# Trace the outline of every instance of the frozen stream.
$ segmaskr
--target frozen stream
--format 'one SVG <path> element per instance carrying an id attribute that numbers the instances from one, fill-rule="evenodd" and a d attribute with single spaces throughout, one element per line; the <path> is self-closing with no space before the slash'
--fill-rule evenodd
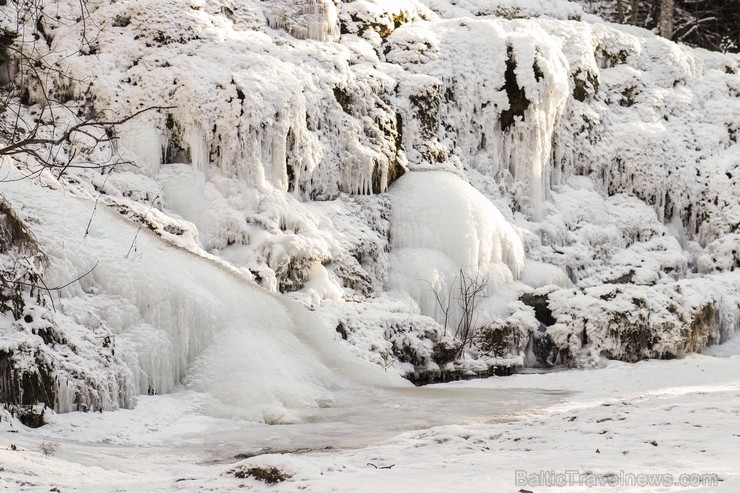
<path id="1" fill-rule="evenodd" d="M 162 452 L 170 448 L 185 449 L 207 461 L 233 461 L 238 454 L 250 455 L 268 452 L 290 452 L 312 450 L 356 448 L 370 445 L 404 432 L 451 424 L 469 424 L 511 421 L 524 413 L 556 405 L 564 401 L 571 393 L 560 389 L 494 388 L 477 388 L 442 384 L 416 388 L 387 389 L 369 388 L 339 394 L 336 402 L 330 407 L 307 409 L 298 414 L 296 423 L 271 425 L 246 421 L 216 418 L 202 414 L 198 410 L 209 396 L 184 390 L 163 396 L 142 396 L 135 409 L 104 413 L 73 413 L 56 415 L 50 418 L 51 424 L 32 433 L 50 437 L 83 447 L 87 444 L 110 446 L 109 453 L 116 454 L 115 449 L 142 446 L 160 448 Z M 84 428 L 84 438 L 79 435 Z"/>

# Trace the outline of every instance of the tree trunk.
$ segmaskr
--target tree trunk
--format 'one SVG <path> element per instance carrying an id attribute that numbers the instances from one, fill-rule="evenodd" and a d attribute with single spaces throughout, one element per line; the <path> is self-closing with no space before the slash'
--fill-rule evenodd
<path id="1" fill-rule="evenodd" d="M 638 17 L 639 4 L 639 0 L 631 0 L 630 22 L 630 24 L 635 25 L 637 25 Z"/>
<path id="2" fill-rule="evenodd" d="M 660 7 L 659 30 L 659 35 L 670 40 L 673 34 L 674 14 L 674 6 L 675 0 L 661 0 Z"/>
<path id="3" fill-rule="evenodd" d="M 618 23 L 623 24 L 625 20 L 624 13 L 623 3 L 622 0 L 617 0 L 617 1 Z"/>

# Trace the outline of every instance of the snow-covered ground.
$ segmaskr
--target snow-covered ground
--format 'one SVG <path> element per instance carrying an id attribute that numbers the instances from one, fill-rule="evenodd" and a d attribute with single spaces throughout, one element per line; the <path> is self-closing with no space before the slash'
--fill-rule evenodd
<path id="1" fill-rule="evenodd" d="M 717 474 L 721 481 L 703 491 L 734 491 L 740 483 L 735 457 L 740 448 L 740 343 L 738 338 L 709 350 L 712 355 L 690 355 L 683 359 L 632 364 L 609 362 L 606 368 L 523 375 L 415 388 L 396 375 L 353 357 L 333 332 L 297 303 L 256 288 L 237 270 L 217 257 L 175 245 L 104 208 L 95 210 L 94 202 L 54 189 L 54 182 L 22 180 L 4 185 L 4 194 L 29 221 L 54 268 L 46 279 L 54 285 L 89 270 L 88 263 L 98 263 L 92 273 L 54 295 L 59 310 L 34 308 L 33 315 L 61 325 L 69 346 L 88 349 L 101 343 L 89 317 L 103 333 L 116 333 L 108 364 L 80 361 L 57 344 L 51 346 L 71 358 L 58 368 L 72 376 L 124 366 L 119 402 L 107 402 L 107 407 L 136 407 L 100 412 L 46 413 L 46 426 L 31 430 L 3 415 L 0 485 L 9 491 L 230 491 L 243 488 L 280 491 L 519 491 L 566 491 L 558 487 L 516 484 L 516 471 L 525 471 L 544 481 L 561 481 L 567 471 L 578 471 L 585 486 L 565 488 L 575 492 L 622 474 L 629 481 L 638 474 Z M 274 467 L 291 478 L 273 487 L 252 478 L 235 478 L 239 471 Z M 15 328 L 25 347 L 41 346 L 38 336 L 30 335 L 36 321 Z M 59 408 L 65 412 L 75 408 L 71 393 L 59 392 Z M 633 491 L 686 491 L 681 485 Z M 145 396 L 149 386 L 164 395 Z M 476 245 L 455 244 L 461 252 Z M 96 381 L 113 385 L 98 373 Z"/>
<path id="2" fill-rule="evenodd" d="M 136 409 L 101 413 L 51 415 L 49 425 L 33 430 L 3 420 L 0 487 L 8 491 L 168 491 L 267 491 L 448 492 L 479 491 L 516 492 L 522 489 L 537 492 L 580 491 L 651 491 L 732 492 L 740 488 L 737 457 L 740 452 L 740 357 L 696 355 L 680 360 L 626 364 L 613 361 L 604 369 L 520 375 L 399 390 L 365 389 L 344 404 L 307 413 L 302 424 L 266 425 L 208 417 L 198 412 L 199 395 L 184 390 L 165 396 L 142 397 Z M 233 471 L 276 467 L 291 478 L 272 486 L 252 478 L 235 478 Z M 43 443 L 58 445 L 49 456 L 42 453 Z"/>

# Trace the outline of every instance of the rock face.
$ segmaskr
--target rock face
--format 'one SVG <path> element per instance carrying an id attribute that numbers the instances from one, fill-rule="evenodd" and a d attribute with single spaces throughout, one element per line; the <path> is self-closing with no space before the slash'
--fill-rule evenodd
<path id="1" fill-rule="evenodd" d="M 31 232 L 7 201 L 3 200 L 0 204 L 0 257 L 2 268 L 0 275 L 0 313 L 5 319 L 33 323 L 33 315 L 26 310 L 27 300 L 37 297 L 36 303 L 41 303 L 40 278 L 42 267 L 46 260 Z M 0 400 L 13 412 L 18 413 L 21 421 L 30 426 L 38 426 L 44 422 L 34 412 L 34 406 L 38 403 L 51 407 L 55 404 L 56 387 L 53 381 L 52 370 L 46 356 L 36 348 L 22 343 L 9 342 L 0 351 Z M 50 330 L 40 330 L 39 338 L 51 341 L 56 337 Z"/>
<path id="2" fill-rule="evenodd" d="M 45 184 L 105 205 L 178 247 L 223 261 L 264 288 L 300 300 L 365 359 L 421 379 L 515 367 L 589 364 L 598 354 L 627 361 L 658 357 L 676 357 L 728 339 L 740 326 L 740 201 L 740 167 L 737 137 L 740 106 L 740 58 L 688 49 L 643 32 L 609 25 L 587 15 L 577 5 L 558 0 L 539 6 L 512 2 L 274 0 L 184 1 L 143 0 L 136 2 L 97 1 L 86 19 L 20 16 L 26 28 L 13 42 L 37 50 L 54 69 L 28 86 L 23 104 L 62 100 L 74 111 L 67 120 L 105 110 L 122 116 L 150 106 L 160 107 L 112 129 L 117 145 L 90 146 L 81 138 L 53 148 L 58 155 L 121 164 L 103 170 L 70 167 L 63 176 L 45 176 Z M 38 285 L 43 256 L 13 220 L 5 226 L 3 256 L 8 262 L 0 302 L 9 329 L 33 335 L 26 359 L 40 370 L 28 377 L 31 389 L 57 388 L 23 394 L 58 409 L 131 405 L 126 367 L 114 341 L 124 328 L 109 329 L 100 305 L 78 319 L 79 340 L 69 335 Z M 107 369 L 101 384 L 87 372 L 59 379 L 60 366 L 46 356 L 46 348 L 83 355 Z M 3 388 L 8 399 L 21 403 L 20 345 L 2 352 L 9 378 Z M 487 284 L 473 312 L 465 312 L 455 281 L 462 274 Z M 189 348 L 190 324 L 168 332 L 160 347 Z M 454 327 L 465 316 L 475 323 L 462 358 Z M 162 363 L 180 378 L 193 354 Z M 107 26 L 91 41 L 82 31 L 90 24 Z M 18 18 L 16 2 L 0 6 L 9 18 Z M 13 262 L 29 258 L 38 267 L 21 271 Z M 130 310 L 151 313 L 144 300 L 135 299 Z M 147 323 L 158 329 L 169 316 L 160 313 Z M 61 0 L 60 11 L 80 8 L 71 0 Z M 106 278 L 100 289 L 118 294 Z M 166 381 L 153 386 L 169 390 L 175 382 Z M 43 121 L 42 131 L 52 132 L 52 122 Z M 143 376 L 136 389 L 149 390 Z M 100 331 L 88 338 L 82 328 Z"/>
<path id="3" fill-rule="evenodd" d="M 56 388 L 52 376 L 52 369 L 42 355 L 38 352 L 28 355 L 24 355 L 24 348 L 19 348 L 18 354 L 14 351 L 0 351 L 0 398 L 11 411 L 17 414 L 22 423 L 30 427 L 37 427 L 43 425 L 42 414 L 38 413 L 35 407 L 39 403 L 46 407 L 54 409 Z M 20 369 L 28 365 L 26 369 Z"/>

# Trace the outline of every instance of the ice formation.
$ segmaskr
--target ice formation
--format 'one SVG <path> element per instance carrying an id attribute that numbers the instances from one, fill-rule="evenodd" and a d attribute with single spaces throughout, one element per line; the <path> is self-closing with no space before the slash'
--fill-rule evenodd
<path id="1" fill-rule="evenodd" d="M 427 24 L 416 24 L 400 29 L 390 39 L 386 60 L 400 65 L 413 75 L 402 79 L 400 87 L 409 102 L 404 119 L 407 123 L 404 141 L 410 161 L 434 164 L 448 160 L 473 169 L 491 179 L 499 186 L 508 188 L 518 207 L 525 209 L 540 221 L 545 191 L 550 187 L 550 174 L 552 133 L 562 114 L 568 93 L 567 60 L 555 47 L 559 44 L 537 24 L 523 21 L 513 22 L 465 19 L 456 19 Z M 454 66 L 465 67 L 464 71 L 449 70 Z"/>
<path id="2" fill-rule="evenodd" d="M 408 173 L 391 187 L 391 272 L 388 283 L 389 289 L 397 289 L 410 293 L 420 304 L 421 313 L 432 316 L 441 322 L 444 317 L 443 310 L 446 305 L 437 301 L 437 294 L 443 297 L 459 287 L 454 286 L 460 269 L 476 278 L 486 278 L 488 282 L 486 297 L 490 297 L 500 287 L 520 276 L 524 268 L 525 257 L 522 242 L 518 234 L 491 202 L 457 175 L 442 171 L 418 171 Z M 455 313 L 450 323 L 454 326 L 461 314 Z"/>
<path id="3" fill-rule="evenodd" d="M 89 23 L 77 21 L 75 1 L 60 0 L 58 17 L 44 16 L 22 32 L 45 59 L 60 68 L 48 73 L 47 96 L 70 107 L 42 120 L 44 133 L 96 111 L 119 115 L 158 105 L 116 129 L 117 143 L 89 150 L 82 135 L 53 149 L 55 155 L 99 162 L 125 161 L 105 170 L 69 168 L 63 177 L 42 173 L 43 184 L 78 197 L 66 201 L 25 188 L 13 188 L 12 206 L 20 208 L 52 261 L 48 279 L 63 284 L 102 259 L 91 275 L 61 292 L 67 322 L 56 325 L 115 333 L 119 350 L 100 386 L 108 404 L 129 405 L 134 393 L 171 391 L 183 381 L 195 389 L 212 391 L 224 414 L 243 413 L 257 420 L 281 415 L 280 406 L 320 405 L 340 381 L 332 357 L 346 341 L 364 358 L 401 374 L 452 365 L 459 348 L 446 332 L 435 293 L 446 293 L 460 272 L 483 274 L 490 282 L 478 317 L 480 336 L 468 348 L 474 370 L 488 371 L 502 359 L 519 364 L 582 364 L 592 352 L 626 360 L 679 355 L 728 340 L 740 325 L 739 153 L 740 61 L 737 56 L 692 50 L 630 27 L 604 24 L 567 1 L 359 0 L 345 3 L 320 0 L 91 2 Z M 294 306 L 247 283 L 249 278 L 264 289 L 288 294 L 314 311 L 325 327 L 307 317 L 303 334 Z M 28 87 L 26 119 L 32 123 L 45 99 L 40 81 Z M 82 234 L 71 235 L 65 221 L 34 220 L 64 206 Z M 36 349 L 48 346 L 32 328 L 12 319 L 2 329 L 31 332 Z M 225 374 L 255 381 L 229 404 L 236 381 Z M 4 29 L 17 16 L 12 2 L 2 6 Z M 74 390 L 64 391 L 60 410 L 74 407 Z M 90 235 L 83 234 L 93 203 L 98 208 Z M 82 30 L 91 25 L 102 27 L 81 45 Z M 80 337 L 80 346 L 102 354 L 91 338 Z M 263 354 L 281 362 L 279 370 L 266 365 Z M 38 172 L 32 158 L 15 165 Z M 130 252 L 135 225 L 143 225 Z M 290 351 L 296 362 L 279 359 Z"/>
<path id="4" fill-rule="evenodd" d="M 300 39 L 309 39 L 326 42 L 339 40 L 339 25 L 336 6 L 330 0 L 303 0 L 299 2 L 273 2 L 268 6 L 265 17 L 269 26 L 284 29 L 293 36 Z"/>
<path id="5" fill-rule="evenodd" d="M 291 409 L 321 406 L 332 400 L 332 390 L 350 385 L 350 381 L 395 384 L 375 366 L 358 362 L 333 340 L 331 334 L 301 306 L 256 287 L 228 265 L 169 244 L 145 228 L 139 228 L 105 208 L 93 211 L 93 203 L 47 190 L 31 182 L 22 181 L 4 188 L 8 199 L 19 210 L 33 209 L 38 239 L 53 266 L 45 278 L 49 286 L 61 285 L 94 267 L 89 275 L 60 291 L 58 303 L 68 330 L 83 331 L 104 328 L 113 335 L 116 352 L 125 360 L 129 371 L 120 390 L 111 387 L 111 395 L 98 404 L 102 410 L 133 406 L 137 394 L 172 392 L 181 383 L 210 397 L 205 411 L 217 416 L 272 422 L 291 421 Z M 75 410 L 74 395 L 60 382 L 58 411 Z M 87 235 L 86 224 L 91 219 L 91 224 Z"/>

